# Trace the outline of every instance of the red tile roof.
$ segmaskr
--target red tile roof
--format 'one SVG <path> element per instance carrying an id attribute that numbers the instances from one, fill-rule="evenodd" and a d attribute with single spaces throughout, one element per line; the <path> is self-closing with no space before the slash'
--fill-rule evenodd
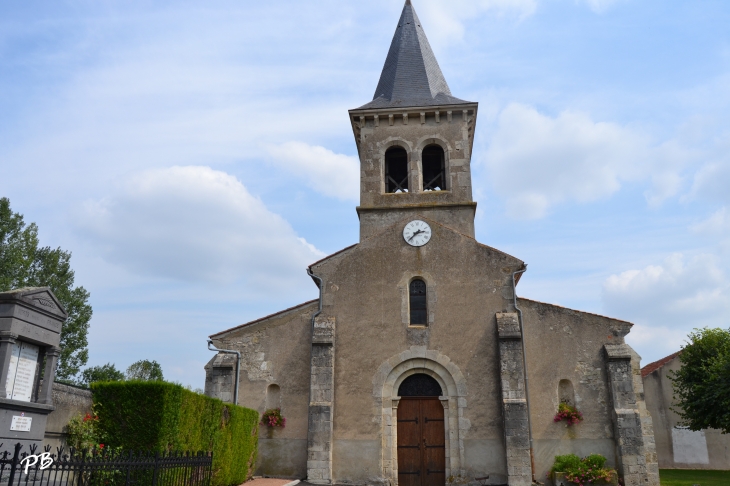
<path id="1" fill-rule="evenodd" d="M 641 370 L 641 374 L 642 378 L 645 377 L 655 371 L 667 364 L 681 353 L 681 351 L 679 351 L 657 361 L 651 363 L 645 366 Z"/>

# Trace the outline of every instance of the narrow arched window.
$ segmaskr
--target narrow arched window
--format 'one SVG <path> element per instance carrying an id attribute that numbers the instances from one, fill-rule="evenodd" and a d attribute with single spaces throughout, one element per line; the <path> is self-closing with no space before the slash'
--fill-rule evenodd
<path id="1" fill-rule="evenodd" d="M 575 406 L 575 395 L 573 386 L 570 380 L 564 379 L 559 381 L 558 389 L 558 393 L 559 403 L 564 403 L 571 406 Z"/>
<path id="2" fill-rule="evenodd" d="M 266 409 L 273 409 L 281 407 L 280 388 L 277 384 L 271 384 L 267 387 L 266 398 Z"/>
<path id="3" fill-rule="evenodd" d="M 423 191 L 446 190 L 445 160 L 443 148 L 437 145 L 429 145 L 423 149 L 422 154 L 423 184 Z"/>
<path id="4" fill-rule="evenodd" d="M 395 146 L 388 149 L 385 154 L 385 191 L 388 193 L 393 193 L 408 192 L 408 158 L 406 150 L 401 147 Z"/>
<path id="5" fill-rule="evenodd" d="M 427 325 L 427 300 L 426 283 L 421 279 L 413 279 L 409 286 L 410 325 Z"/>

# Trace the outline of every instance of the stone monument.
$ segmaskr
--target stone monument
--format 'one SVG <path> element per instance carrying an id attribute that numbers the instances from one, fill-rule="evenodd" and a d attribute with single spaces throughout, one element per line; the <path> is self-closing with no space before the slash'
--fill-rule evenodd
<path id="1" fill-rule="evenodd" d="M 40 446 L 44 436 L 48 414 L 53 411 L 52 388 L 59 354 L 60 332 L 68 314 L 48 287 L 39 287 L 0 292 L 0 383 L 5 383 L 5 397 L 0 392 L 0 442 L 3 450 L 11 450 L 18 441 L 24 445 L 36 444 Z"/>

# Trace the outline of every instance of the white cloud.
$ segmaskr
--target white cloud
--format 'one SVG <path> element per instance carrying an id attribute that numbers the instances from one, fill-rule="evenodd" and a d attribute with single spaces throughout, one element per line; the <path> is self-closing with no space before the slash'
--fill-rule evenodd
<path id="1" fill-rule="evenodd" d="M 279 287 L 304 271 L 305 266 L 322 257 L 322 253 L 298 236 L 284 219 L 270 211 L 233 176 L 201 166 L 177 166 L 141 172 L 123 181 L 111 195 L 101 200 L 88 201 L 78 215 L 77 225 L 91 240 L 100 245 L 106 258 L 137 273 L 188 281 L 202 280 L 215 283 L 248 282 L 258 287 Z"/>
<path id="2" fill-rule="evenodd" d="M 576 3 L 583 3 L 587 5 L 590 9 L 596 13 L 603 13 L 609 9 L 616 4 L 620 2 L 626 0 L 576 0 Z"/>
<path id="3" fill-rule="evenodd" d="M 641 324 L 635 324 L 626 338 L 627 343 L 633 347 L 642 357 L 642 366 L 678 351 L 685 343 L 689 330 L 681 329 L 673 329 L 666 326 L 652 326 Z"/>
<path id="4" fill-rule="evenodd" d="M 730 203 L 730 160 L 725 159 L 707 163 L 703 167 L 699 169 L 695 175 L 692 188 L 689 195 L 690 199 L 699 198 Z"/>
<path id="5" fill-rule="evenodd" d="M 703 254 L 687 259 L 684 255 L 677 253 L 670 256 L 660 265 L 651 265 L 639 270 L 633 269 L 608 277 L 604 283 L 602 300 L 605 308 L 611 314 L 645 326 L 660 327 L 682 331 L 685 335 L 693 328 L 708 325 L 726 325 L 727 316 L 730 311 L 730 284 L 713 255 Z"/>
<path id="6" fill-rule="evenodd" d="M 417 6 L 417 12 L 426 27 L 426 32 L 430 40 L 440 43 L 463 39 L 465 30 L 464 22 L 470 19 L 475 18 L 487 13 L 491 13 L 501 16 L 514 16 L 520 19 L 530 16 L 536 11 L 538 2 L 533 0 L 453 0 L 446 2 L 439 0 L 420 0 Z"/>
<path id="7" fill-rule="evenodd" d="M 301 142 L 291 141 L 280 145 L 269 146 L 268 150 L 274 162 L 289 173 L 307 181 L 308 186 L 322 194 L 344 200 L 359 201 L 359 161 L 357 157 L 349 156 L 335 153 L 321 146 L 313 146 Z"/>
<path id="8" fill-rule="evenodd" d="M 543 217 L 553 206 L 567 201 L 588 202 L 609 196 L 619 190 L 623 182 L 651 176 L 653 187 L 646 193 L 649 204 L 656 205 L 679 190 L 681 180 L 677 172 L 687 154 L 672 141 L 653 148 L 648 137 L 640 132 L 614 123 L 594 122 L 587 114 L 573 111 L 564 111 L 555 118 L 541 114 L 531 107 L 519 104 L 510 104 L 499 114 L 497 130 L 491 141 L 486 158 L 492 181 L 497 192 L 506 198 L 508 213 L 513 217 L 527 219 Z"/>
<path id="9" fill-rule="evenodd" d="M 725 207 L 722 207 L 705 220 L 691 226 L 690 229 L 696 233 L 710 235 L 717 235 L 730 234 L 730 214 Z"/>

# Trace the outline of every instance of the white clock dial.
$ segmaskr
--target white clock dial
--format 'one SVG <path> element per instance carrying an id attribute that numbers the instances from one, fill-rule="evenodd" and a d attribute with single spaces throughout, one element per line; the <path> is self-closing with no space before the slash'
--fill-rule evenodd
<path id="1" fill-rule="evenodd" d="M 426 222 L 419 220 L 413 220 L 404 226 L 403 235 L 404 239 L 409 245 L 417 247 L 425 245 L 430 239 L 432 235 L 431 227 Z"/>

